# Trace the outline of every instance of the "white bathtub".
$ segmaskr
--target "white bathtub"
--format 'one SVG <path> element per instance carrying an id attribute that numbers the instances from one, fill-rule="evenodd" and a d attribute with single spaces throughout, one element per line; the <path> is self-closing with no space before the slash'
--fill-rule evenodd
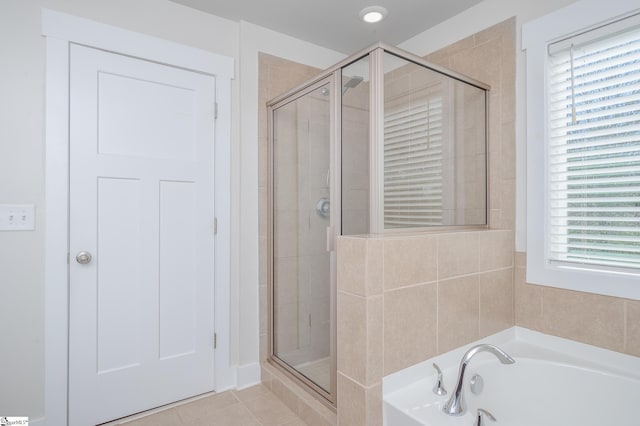
<path id="1" fill-rule="evenodd" d="M 497 422 L 486 421 L 486 425 L 528 426 L 640 426 L 640 358 L 634 357 L 516 327 L 510 329 L 400 371 L 384 378 L 383 387 L 384 424 L 390 426 L 428 425 L 433 426 L 473 426 L 477 408 L 482 408 L 493 414 Z M 454 417 L 444 414 L 442 408 L 454 389 L 460 360 L 465 351 L 477 343 L 492 343 L 504 350 L 516 360 L 515 364 L 505 366 L 489 353 L 479 353 L 469 363 L 465 376 L 464 393 L 468 411 L 464 416 Z M 432 392 L 436 379 L 433 361 L 443 370 L 444 382 L 448 395 L 438 396 Z M 469 390 L 469 381 L 476 374 L 480 374 L 484 381 L 484 389 L 478 396 Z"/>

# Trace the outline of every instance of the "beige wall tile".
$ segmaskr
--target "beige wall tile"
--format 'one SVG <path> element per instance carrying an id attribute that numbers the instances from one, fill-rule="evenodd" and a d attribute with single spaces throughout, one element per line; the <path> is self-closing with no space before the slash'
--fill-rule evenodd
<path id="1" fill-rule="evenodd" d="M 369 298 L 363 298 L 346 293 L 338 293 L 338 351 L 337 358 L 338 370 L 362 384 L 367 386 L 381 381 L 383 374 L 383 295 L 374 296 Z"/>
<path id="2" fill-rule="evenodd" d="M 560 289 L 543 287 L 543 332 L 621 352 L 624 348 L 624 320 L 623 299 Z"/>
<path id="3" fill-rule="evenodd" d="M 266 285 L 268 280 L 268 264 L 267 241 L 268 241 L 267 237 L 259 237 L 259 285 Z"/>
<path id="4" fill-rule="evenodd" d="M 389 290 L 415 284 L 435 281 L 437 278 L 437 269 L 436 265 L 437 259 L 437 241 L 436 237 L 430 236 L 421 236 L 417 237 L 409 237 L 394 239 L 384 239 L 384 289 Z"/>
<path id="5" fill-rule="evenodd" d="M 338 426 L 366 426 L 366 389 L 343 374 L 338 373 L 337 382 L 337 391 L 339 399 L 338 422 Z"/>
<path id="6" fill-rule="evenodd" d="M 504 131 L 502 135 L 501 155 L 499 159 L 501 166 L 501 178 L 507 180 L 516 180 L 516 153 L 515 134 L 510 131 L 508 132 Z"/>
<path id="7" fill-rule="evenodd" d="M 478 233 L 475 232 L 471 233 L 464 232 L 438 235 L 438 279 L 444 279 L 478 272 L 479 263 L 478 248 Z"/>
<path id="8" fill-rule="evenodd" d="M 471 51 L 469 56 L 471 61 L 471 68 L 467 71 L 469 75 L 489 85 L 493 88 L 501 88 L 502 78 L 502 70 L 501 66 L 502 48 L 500 41 L 494 41 L 476 45 Z"/>
<path id="9" fill-rule="evenodd" d="M 382 384 L 380 383 L 371 387 L 366 389 L 366 408 L 365 412 L 366 418 L 366 426 L 383 426 L 383 418 L 382 414 L 383 410 L 382 401 Z"/>
<path id="10" fill-rule="evenodd" d="M 367 341 L 367 307 L 366 299 L 355 295 L 339 292 L 337 298 L 337 369 L 360 383 L 365 383 L 367 373 L 366 369 L 367 349 L 366 345 Z"/>
<path id="11" fill-rule="evenodd" d="M 514 266 L 523 268 L 526 267 L 526 253 L 522 252 L 514 252 Z"/>
<path id="12" fill-rule="evenodd" d="M 272 384 L 273 376 L 264 365 L 265 364 L 261 363 L 261 381 L 262 385 L 270 389 Z"/>
<path id="13" fill-rule="evenodd" d="M 640 356 L 640 301 L 628 300 L 626 302 L 626 343 L 625 352 L 635 356 Z"/>
<path id="14" fill-rule="evenodd" d="M 307 426 L 333 426 L 337 425 L 337 417 L 335 413 L 331 413 L 329 416 L 324 416 L 316 410 L 301 397 L 298 411 L 298 415 L 302 418 Z M 329 409 L 324 409 L 327 411 Z"/>
<path id="15" fill-rule="evenodd" d="M 436 355 L 437 299 L 437 284 L 431 284 L 423 284 L 396 290 L 385 292 L 384 299 L 384 375 L 389 374 Z"/>
<path id="16" fill-rule="evenodd" d="M 450 56 L 463 51 L 467 51 L 473 48 L 475 44 L 473 36 L 471 36 L 455 42 L 448 46 L 434 53 L 435 54 L 440 52 L 448 54 Z"/>
<path id="17" fill-rule="evenodd" d="M 268 331 L 268 317 L 266 309 L 262 309 L 259 316 L 260 326 L 260 334 L 266 334 Z M 259 285 L 259 306 L 267 306 L 267 285 Z"/>
<path id="18" fill-rule="evenodd" d="M 264 333 L 266 334 L 261 334 L 259 338 L 260 340 L 259 344 L 260 348 L 260 361 L 263 362 L 267 360 L 270 355 L 269 353 L 268 346 L 268 334 Z"/>
<path id="19" fill-rule="evenodd" d="M 382 294 L 384 282 L 384 241 L 381 239 L 368 239 L 367 244 L 367 264 L 366 287 L 367 295 L 371 296 L 372 295 Z"/>
<path id="20" fill-rule="evenodd" d="M 369 386 L 375 383 L 381 382 L 383 377 L 383 355 L 384 351 L 383 334 L 383 295 L 367 298 L 367 313 L 366 370 L 366 378 L 363 384 Z"/>
<path id="21" fill-rule="evenodd" d="M 527 284 L 525 280 L 525 269 L 521 267 L 516 267 L 514 271 L 514 294 L 515 316 L 515 324 L 527 328 L 538 331 L 543 331 L 542 319 L 543 299 L 542 291 L 543 287 L 535 285 Z"/>
<path id="22" fill-rule="evenodd" d="M 274 259 L 274 280 L 278 285 L 278 290 L 277 295 L 274 296 L 274 301 L 278 308 L 287 305 L 295 305 L 298 301 L 299 288 L 301 283 L 300 276 L 302 271 L 299 270 L 299 263 L 297 257 L 290 257 L 288 258 L 278 258 Z"/>
<path id="23" fill-rule="evenodd" d="M 281 380 L 277 380 L 272 381 L 271 392 L 290 409 L 297 413 L 299 403 L 299 399 L 295 392 L 284 384 Z M 243 399 L 239 396 L 238 396 L 241 400 Z"/>
<path id="24" fill-rule="evenodd" d="M 512 266 L 513 261 L 514 241 L 513 232 L 509 230 L 490 230 L 483 232 L 479 232 L 479 271 L 483 272 L 506 267 Z"/>
<path id="25" fill-rule="evenodd" d="M 515 18 L 511 18 L 500 23 L 479 32 L 474 35 L 474 41 L 476 45 L 482 44 L 488 41 L 493 40 L 502 42 L 504 40 L 515 39 Z"/>
<path id="26" fill-rule="evenodd" d="M 438 281 L 438 353 L 442 353 L 467 343 L 478 339 L 479 303 L 479 279 L 478 274 Z"/>
<path id="27" fill-rule="evenodd" d="M 499 209 L 491 209 L 489 212 L 489 225 L 491 229 L 501 229 L 502 227 L 502 211 Z"/>
<path id="28" fill-rule="evenodd" d="M 503 201 L 502 208 L 502 229 L 515 229 L 515 180 L 503 180 L 502 187 L 502 194 L 501 196 Z"/>
<path id="29" fill-rule="evenodd" d="M 449 68 L 450 66 L 450 58 L 451 54 L 445 49 L 433 53 L 425 57 L 426 60 L 434 64 L 442 66 Z"/>
<path id="30" fill-rule="evenodd" d="M 514 325 L 514 299 L 513 268 L 503 269 L 480 274 L 480 337 L 487 336 L 506 329 Z"/>
<path id="31" fill-rule="evenodd" d="M 501 91 L 502 113 L 501 118 L 503 124 L 509 124 L 513 132 L 515 138 L 515 130 L 513 124 L 515 121 L 515 85 L 513 81 L 508 81 L 510 82 L 503 81 L 504 84 L 501 87 Z"/>
<path id="32" fill-rule="evenodd" d="M 337 286 L 338 290 L 360 295 L 366 295 L 365 284 L 365 280 L 367 240 L 362 238 L 339 237 L 337 241 Z"/>

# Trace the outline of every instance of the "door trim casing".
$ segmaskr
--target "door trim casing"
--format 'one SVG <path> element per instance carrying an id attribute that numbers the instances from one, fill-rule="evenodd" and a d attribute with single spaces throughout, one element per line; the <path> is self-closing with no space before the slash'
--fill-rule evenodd
<path id="1" fill-rule="evenodd" d="M 119 54 L 215 76 L 218 111 L 215 129 L 215 214 L 218 224 L 215 240 L 215 295 L 214 306 L 217 347 L 215 354 L 215 390 L 220 391 L 234 387 L 236 383 L 236 372 L 230 361 L 230 229 L 231 84 L 234 74 L 234 59 L 226 56 L 47 9 L 42 9 L 42 34 L 46 37 L 45 118 L 45 377 L 45 423 L 49 425 L 68 425 L 69 258 L 69 44 L 75 43 Z"/>

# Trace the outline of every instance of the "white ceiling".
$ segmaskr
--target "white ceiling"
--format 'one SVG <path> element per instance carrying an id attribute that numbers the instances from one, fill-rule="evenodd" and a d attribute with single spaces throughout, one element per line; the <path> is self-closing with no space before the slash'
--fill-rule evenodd
<path id="1" fill-rule="evenodd" d="M 480 0 L 288 0 L 171 0 L 178 3 L 234 21 L 246 21 L 264 27 L 346 54 L 351 54 L 376 42 L 381 41 L 392 45 L 396 45 L 414 36 L 480 2 Z M 366 24 L 359 19 L 359 10 L 372 5 L 384 6 L 388 11 L 388 15 L 382 22 L 374 24 Z"/>

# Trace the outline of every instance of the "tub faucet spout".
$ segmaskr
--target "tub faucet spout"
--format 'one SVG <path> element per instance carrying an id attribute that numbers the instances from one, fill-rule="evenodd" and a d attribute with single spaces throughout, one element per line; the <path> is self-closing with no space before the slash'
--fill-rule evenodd
<path id="1" fill-rule="evenodd" d="M 516 363 L 514 359 L 501 349 L 496 346 L 488 344 L 479 344 L 469 349 L 463 356 L 460 364 L 457 382 L 455 389 L 450 398 L 444 406 L 443 411 L 447 414 L 453 416 L 460 416 L 464 414 L 466 410 L 466 404 L 464 400 L 463 387 L 464 376 L 467 366 L 471 360 L 477 353 L 484 352 L 489 352 L 496 356 L 502 364 L 511 364 Z"/>

